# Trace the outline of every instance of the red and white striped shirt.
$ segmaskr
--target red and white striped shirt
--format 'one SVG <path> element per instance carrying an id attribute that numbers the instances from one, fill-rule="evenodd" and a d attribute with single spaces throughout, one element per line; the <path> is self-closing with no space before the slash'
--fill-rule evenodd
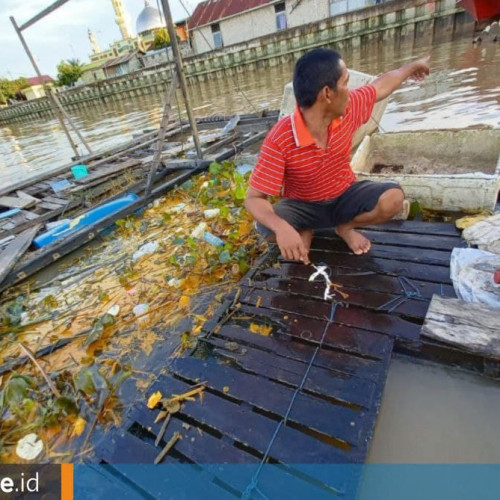
<path id="1" fill-rule="evenodd" d="M 370 118 L 376 99 L 376 90 L 371 84 L 349 91 L 348 106 L 344 115 L 330 124 L 326 149 L 319 148 L 308 130 L 298 106 L 294 113 L 280 120 L 267 135 L 262 146 L 258 161 L 250 179 L 250 186 L 258 191 L 271 196 L 280 196 L 307 201 L 321 201 L 334 198 L 342 194 L 357 179 L 350 165 L 350 158 L 353 136 L 356 130 Z"/>

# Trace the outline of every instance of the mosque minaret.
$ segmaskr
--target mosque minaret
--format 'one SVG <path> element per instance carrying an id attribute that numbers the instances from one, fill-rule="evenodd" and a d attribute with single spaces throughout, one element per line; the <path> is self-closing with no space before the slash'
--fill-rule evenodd
<path id="1" fill-rule="evenodd" d="M 88 35 L 90 42 L 93 54 L 99 54 L 101 51 L 98 42 L 94 33 L 89 29 L 88 30 Z"/>
<path id="2" fill-rule="evenodd" d="M 112 0 L 113 7 L 116 15 L 115 20 L 120 29 L 122 35 L 122 39 L 125 40 L 132 38 L 130 31 L 129 24 L 129 19 L 128 15 L 125 10 L 122 0 Z"/>

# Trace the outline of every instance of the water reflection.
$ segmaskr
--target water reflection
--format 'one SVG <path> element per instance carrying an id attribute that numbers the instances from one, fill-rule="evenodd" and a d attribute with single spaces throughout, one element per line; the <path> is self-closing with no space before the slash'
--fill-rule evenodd
<path id="1" fill-rule="evenodd" d="M 498 125 L 500 121 L 500 49 L 497 44 L 486 44 L 480 47 L 472 47 L 469 37 L 459 41 L 450 41 L 431 46 L 424 38 L 417 44 L 372 43 L 361 49 L 343 51 L 343 55 L 350 67 L 374 74 L 382 73 L 426 53 L 431 54 L 432 74 L 424 86 L 408 83 L 392 97 L 381 123 L 382 129 L 386 131 L 434 128 L 461 128 L 479 124 Z M 291 79 L 293 61 L 281 65 L 238 74 L 224 79 L 195 84 L 190 89 L 196 116 L 260 111 L 264 109 L 276 109 L 280 106 L 283 86 Z M 64 164 L 70 160 L 72 152 L 56 119 L 45 119 L 22 124 L 13 124 L 0 129 L 0 186 Z M 148 96 L 128 97 L 119 101 L 102 103 L 84 110 L 71 112 L 76 123 L 94 150 L 102 150 L 130 140 L 135 133 L 159 125 L 162 113 L 163 93 Z M 172 110 L 172 117 L 186 118 L 186 112 L 178 109 L 182 97 L 178 91 Z"/>

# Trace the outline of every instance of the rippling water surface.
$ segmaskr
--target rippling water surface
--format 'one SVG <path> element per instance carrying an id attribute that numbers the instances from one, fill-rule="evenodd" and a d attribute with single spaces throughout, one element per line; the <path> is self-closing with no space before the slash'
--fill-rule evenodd
<path id="1" fill-rule="evenodd" d="M 373 74 L 384 72 L 423 54 L 431 54 L 432 74 L 423 85 L 409 82 L 392 97 L 380 126 L 384 131 L 438 128 L 457 128 L 475 126 L 479 124 L 498 125 L 500 121 L 500 45 L 492 43 L 477 47 L 473 47 L 468 37 L 462 39 L 430 46 L 401 45 L 395 48 L 392 44 L 374 45 L 368 49 L 343 54 L 349 67 Z M 49 119 L 0 127 L 0 182 L 2 186 L 69 162 L 72 152 L 56 119 Z M 225 79 L 196 84 L 189 88 L 197 116 L 226 113 L 249 112 L 265 109 L 279 109 L 283 87 L 291 78 L 293 63 L 248 73 Z M 115 103 L 100 104 L 90 109 L 71 113 L 76 123 L 94 150 L 101 150 L 131 139 L 133 134 L 146 128 L 158 126 L 161 118 L 163 94 L 135 97 Z M 179 115 L 178 106 L 174 105 L 173 115 Z"/>

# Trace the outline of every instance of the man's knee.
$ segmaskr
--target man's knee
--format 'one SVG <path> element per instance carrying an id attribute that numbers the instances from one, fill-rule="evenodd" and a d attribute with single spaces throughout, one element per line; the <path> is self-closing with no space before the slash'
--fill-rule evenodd
<path id="1" fill-rule="evenodd" d="M 402 190 L 397 188 L 387 190 L 380 198 L 377 207 L 380 212 L 380 215 L 389 219 L 401 212 L 403 208 L 404 194 Z"/>

